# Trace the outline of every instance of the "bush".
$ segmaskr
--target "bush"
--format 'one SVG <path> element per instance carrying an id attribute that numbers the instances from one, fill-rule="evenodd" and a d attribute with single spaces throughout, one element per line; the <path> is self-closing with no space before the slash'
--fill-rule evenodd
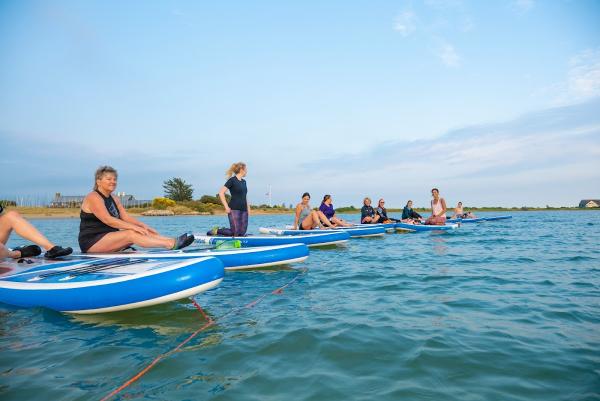
<path id="1" fill-rule="evenodd" d="M 167 209 L 168 207 L 172 207 L 176 205 L 176 202 L 170 199 L 166 198 L 158 197 L 159 198 L 154 198 L 152 203 L 152 207 L 156 209 L 163 210 Z"/>
<path id="2" fill-rule="evenodd" d="M 194 212 L 194 210 L 193 209 L 186 206 L 180 205 L 175 205 L 177 206 L 168 207 L 167 209 L 171 211 L 176 215 L 181 215 L 190 214 Z"/>
<path id="3" fill-rule="evenodd" d="M 0 205 L 4 207 L 6 207 L 11 206 L 16 207 L 16 203 L 15 201 L 7 200 L 0 200 Z"/>

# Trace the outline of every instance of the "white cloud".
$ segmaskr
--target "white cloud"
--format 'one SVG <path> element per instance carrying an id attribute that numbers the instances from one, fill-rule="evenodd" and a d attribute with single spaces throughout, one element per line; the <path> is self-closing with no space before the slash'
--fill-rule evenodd
<path id="1" fill-rule="evenodd" d="M 567 105 L 582 102 L 600 96 L 600 49 L 593 50 L 589 49 L 574 56 L 569 60 L 567 73 L 564 80 L 539 89 L 532 93 L 532 96 L 542 97 L 550 99 L 550 104 L 555 106 L 560 105 Z"/>
<path id="2" fill-rule="evenodd" d="M 417 20 L 416 15 L 411 11 L 405 11 L 396 17 L 394 25 L 394 30 L 399 32 L 404 38 L 410 35 L 416 30 Z"/>
<path id="3" fill-rule="evenodd" d="M 587 189 L 600 186 L 600 173 L 596 167 L 600 151 L 600 115 L 597 111 L 600 104 L 600 98 L 586 103 L 532 113 L 508 122 L 475 126 L 452 131 L 435 139 L 410 142 L 385 143 L 357 155 L 341 157 L 307 164 L 305 174 L 318 172 L 318 176 L 335 176 L 335 182 L 327 183 L 329 192 L 339 193 L 345 187 L 356 187 L 358 182 L 365 193 L 378 193 L 382 191 L 396 204 L 407 195 L 414 196 L 420 205 L 425 204 L 427 196 L 419 198 L 417 194 L 427 194 L 428 187 L 441 186 L 449 199 L 462 197 L 475 204 L 520 206 L 554 204 L 568 205 L 577 203 Z M 403 179 L 398 187 L 390 188 L 374 177 L 413 177 L 413 179 Z"/>
<path id="4" fill-rule="evenodd" d="M 571 59 L 570 64 L 567 81 L 568 91 L 571 96 L 581 100 L 586 99 L 600 95 L 600 49 L 588 50 L 581 53 Z"/>
<path id="5" fill-rule="evenodd" d="M 446 66 L 455 68 L 460 66 L 461 62 L 461 58 L 458 54 L 454 47 L 450 43 L 445 43 L 440 46 L 438 53 L 438 56 Z"/>
<path id="6" fill-rule="evenodd" d="M 518 14 L 523 14 L 527 12 L 533 8 L 535 4 L 534 0 L 516 0 L 512 3 L 512 7 Z"/>

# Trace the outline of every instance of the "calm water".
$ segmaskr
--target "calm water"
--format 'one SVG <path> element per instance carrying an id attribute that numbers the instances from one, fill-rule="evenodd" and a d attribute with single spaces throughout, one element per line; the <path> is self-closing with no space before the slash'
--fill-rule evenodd
<path id="1" fill-rule="evenodd" d="M 443 234 L 387 234 L 383 239 L 354 239 L 345 247 L 312 251 L 307 262 L 290 269 L 262 272 L 227 273 L 221 287 L 195 297 L 214 319 L 267 294 L 261 303 L 225 317 L 119 395 L 115 399 L 196 400 L 600 400 L 600 212 L 524 212 L 515 214 L 512 220 L 466 225 L 456 232 Z M 134 311 L 86 317 L 69 316 L 42 309 L 28 310 L 0 306 L 0 400 L 99 400 L 147 365 L 154 357 L 176 345 L 204 323 L 199 314 L 187 301 Z M 203 217 L 146 218 L 147 222 L 167 234 L 204 231 L 216 223 L 225 224 L 225 218 Z M 35 224 L 57 242 L 75 247 L 78 219 L 68 220 L 36 220 Z M 291 223 L 290 216 L 252 216 L 250 229 L 256 233 L 258 226 Z M 305 266 L 309 270 L 278 296 L 270 292 L 296 277 Z M 20 244 L 14 236 L 10 245 Z"/>

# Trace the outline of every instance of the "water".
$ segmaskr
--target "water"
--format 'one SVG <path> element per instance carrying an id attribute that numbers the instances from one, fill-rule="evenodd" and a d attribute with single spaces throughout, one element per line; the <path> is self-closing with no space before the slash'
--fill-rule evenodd
<path id="1" fill-rule="evenodd" d="M 221 286 L 195 298 L 214 319 L 265 295 L 260 303 L 219 320 L 217 325 L 198 335 L 183 350 L 165 360 L 114 399 L 185 400 L 283 400 L 600 400 L 600 212 L 521 212 L 511 220 L 467 225 L 452 233 L 389 234 L 381 238 L 351 240 L 345 247 L 312 251 L 306 263 L 275 271 L 227 273 Z M 0 305 L 0 398 L 4 400 L 86 400 L 102 398 L 147 365 L 156 356 L 172 348 L 203 324 L 201 316 L 187 301 L 138 310 L 94 316 L 72 316 L 41 309 L 25 310 Z M 145 218 L 146 222 L 171 236 L 185 230 L 201 232 L 216 224 L 225 224 L 225 217 L 197 217 Z M 58 243 L 76 246 L 78 219 L 34 221 L 36 225 Z M 251 232 L 262 225 L 277 226 L 292 222 L 290 216 L 251 216 Z M 277 296 L 270 293 L 296 277 L 304 266 L 309 270 Z M 8 245 L 17 246 L 21 242 L 14 236 Z"/>

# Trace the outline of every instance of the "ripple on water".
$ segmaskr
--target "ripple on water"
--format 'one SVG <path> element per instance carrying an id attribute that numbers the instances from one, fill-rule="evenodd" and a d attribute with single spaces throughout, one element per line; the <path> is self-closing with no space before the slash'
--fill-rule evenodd
<path id="1" fill-rule="evenodd" d="M 376 240 L 351 240 L 346 246 L 312 251 L 306 263 L 292 267 L 306 267 L 310 270 L 277 296 L 271 292 L 297 276 L 297 269 L 227 274 L 219 288 L 195 297 L 217 324 L 195 338 L 179 352 L 169 357 L 123 393 L 122 399 L 210 400 L 347 400 L 441 399 L 446 400 L 503 400 L 598 399 L 600 384 L 600 275 L 598 239 L 600 235 L 600 213 L 590 212 L 516 212 L 512 220 L 462 226 L 453 233 L 390 234 Z M 141 370 L 156 356 L 174 347 L 204 323 L 194 308 L 184 301 L 141 310 L 96 316 L 70 316 L 39 309 L 30 310 L 5 307 L 0 308 L 0 397 L 3 401 L 47 399 L 76 400 L 99 399 Z M 208 227 L 227 223 L 220 216 L 143 219 L 169 236 L 182 231 L 205 231 Z M 35 221 L 41 230 L 52 234 L 55 241 L 76 247 L 77 221 L 66 220 Z M 289 222 L 290 216 L 251 216 L 251 232 L 259 226 L 281 226 Z M 265 299 L 251 307 L 243 307 L 264 295 Z M 9 246 L 21 245 L 14 237 Z M 354 221 L 357 215 L 342 216 Z"/>

